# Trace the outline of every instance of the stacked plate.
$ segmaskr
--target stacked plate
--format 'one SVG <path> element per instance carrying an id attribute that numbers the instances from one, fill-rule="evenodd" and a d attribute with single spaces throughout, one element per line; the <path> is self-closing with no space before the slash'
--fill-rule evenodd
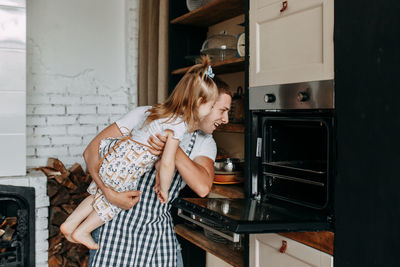
<path id="1" fill-rule="evenodd" d="M 235 184 L 242 183 L 243 181 L 243 173 L 239 171 L 230 172 L 222 171 L 215 171 L 215 174 L 213 183 L 218 184 Z"/>

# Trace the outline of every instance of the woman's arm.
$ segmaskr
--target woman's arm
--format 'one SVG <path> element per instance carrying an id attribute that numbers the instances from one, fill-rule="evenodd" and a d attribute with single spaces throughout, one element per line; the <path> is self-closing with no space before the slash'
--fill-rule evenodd
<path id="1" fill-rule="evenodd" d="M 175 164 L 180 174 L 186 183 L 195 193 L 201 197 L 206 197 L 211 190 L 212 184 L 214 177 L 214 161 L 206 156 L 200 156 L 196 157 L 193 161 L 186 155 L 180 147 L 176 154 L 176 162 Z"/>
<path id="2" fill-rule="evenodd" d="M 102 191 L 107 199 L 111 203 L 123 209 L 129 209 L 135 205 L 139 201 L 140 197 L 140 191 L 135 191 L 117 192 L 107 187 L 101 179 L 99 175 L 100 160 L 99 157 L 99 145 L 101 140 L 108 137 L 118 137 L 123 136 L 119 128 L 116 123 L 113 123 L 98 134 L 89 144 L 84 151 L 83 155 L 88 171 L 92 178 L 96 183 Z"/>

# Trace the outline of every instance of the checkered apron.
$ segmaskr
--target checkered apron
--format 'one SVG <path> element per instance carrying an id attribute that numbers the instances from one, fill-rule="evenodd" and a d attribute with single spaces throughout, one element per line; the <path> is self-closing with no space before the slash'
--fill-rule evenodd
<path id="1" fill-rule="evenodd" d="M 100 249 L 96 252 L 91 266 L 102 266 L 106 267 L 115 266 L 144 266 L 169 267 L 176 266 L 176 262 L 177 248 L 178 244 L 173 227 L 173 221 L 170 213 L 171 203 L 178 195 L 181 187 L 182 179 L 178 172 L 175 173 L 169 192 L 169 200 L 167 204 L 162 204 L 153 189 L 155 182 L 155 168 L 153 167 L 151 171 L 143 175 L 138 181 L 138 189 L 142 192 L 140 200 L 131 210 L 122 210 L 116 218 L 102 226 L 100 234 L 99 243 Z M 194 145 L 197 135 L 197 130 L 192 135 L 186 154 L 190 155 Z"/>

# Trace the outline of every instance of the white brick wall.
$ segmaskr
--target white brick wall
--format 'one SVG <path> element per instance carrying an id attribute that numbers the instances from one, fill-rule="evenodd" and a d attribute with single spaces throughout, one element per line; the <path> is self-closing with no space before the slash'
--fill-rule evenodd
<path id="1" fill-rule="evenodd" d="M 73 73 L 65 71 L 65 73 L 59 71 L 63 66 L 62 60 L 55 64 L 48 59 L 53 53 L 51 43 L 55 41 L 53 36 L 46 37 L 45 29 L 40 30 L 39 26 L 43 25 L 41 20 L 33 21 L 30 32 L 28 30 L 28 65 L 27 108 L 27 167 L 45 166 L 49 157 L 56 157 L 68 166 L 77 162 L 84 166 L 82 154 L 87 145 L 97 133 L 136 106 L 137 90 L 137 66 L 138 16 L 139 0 L 125 0 L 125 29 L 121 29 L 125 34 L 125 62 L 122 62 L 126 70 L 126 80 L 112 86 L 97 74 L 97 68 L 107 66 L 107 62 L 102 62 L 100 66 L 88 66 L 82 69 L 77 68 Z M 35 20 L 35 16 L 41 8 L 33 3 L 30 15 L 27 19 Z M 97 43 L 88 43 L 83 46 L 90 54 Z M 85 66 L 87 58 L 76 58 L 77 66 Z M 62 47 L 57 47 L 57 54 L 69 53 L 69 51 L 59 51 Z M 68 23 L 68 18 L 56 23 Z M 68 28 L 68 25 L 62 24 L 61 28 Z M 79 42 L 82 40 L 74 40 L 71 42 Z M 110 69 L 111 77 L 114 70 Z M 34 25 L 38 25 L 36 30 Z"/>

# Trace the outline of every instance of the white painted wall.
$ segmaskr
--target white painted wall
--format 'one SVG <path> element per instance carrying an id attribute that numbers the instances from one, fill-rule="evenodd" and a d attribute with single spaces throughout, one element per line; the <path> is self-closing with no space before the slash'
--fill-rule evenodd
<path id="1" fill-rule="evenodd" d="M 48 157 L 57 157 L 67 165 L 71 165 L 76 162 L 83 164 L 82 154 L 85 147 L 97 133 L 136 105 L 137 93 L 136 77 L 137 73 L 138 4 L 139 0 L 84 0 L 36 0 L 27 2 L 27 117 L 27 166 L 35 167 L 45 165 Z"/>
<path id="2" fill-rule="evenodd" d="M 26 144 L 25 132 L 26 82 L 26 13 L 25 0 L 14 1 L 6 0 L 0 0 L 0 146 L 4 152 L 0 154 L 0 176 L 15 175 L 24 175 L 26 171 L 26 162 L 25 158 Z"/>

